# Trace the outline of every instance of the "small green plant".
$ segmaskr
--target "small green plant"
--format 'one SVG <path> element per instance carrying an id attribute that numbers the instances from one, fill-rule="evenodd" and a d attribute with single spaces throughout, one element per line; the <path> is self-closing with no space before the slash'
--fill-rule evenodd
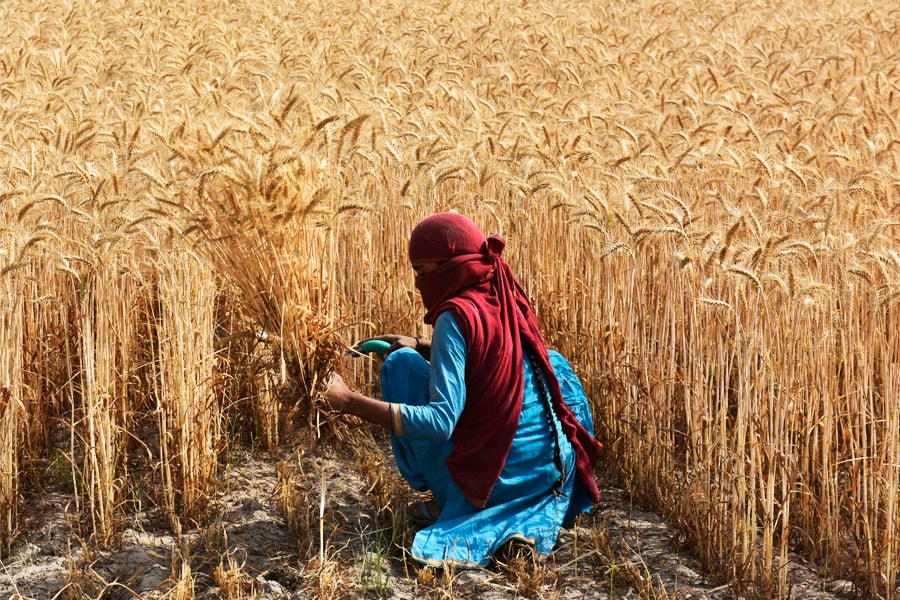
<path id="1" fill-rule="evenodd" d="M 387 566 L 391 550 L 395 544 L 395 526 L 380 528 L 368 533 L 362 531 L 363 543 L 363 550 L 359 568 L 359 590 L 361 594 L 378 598 L 387 598 L 392 591 L 391 582 L 391 576 Z"/>
<path id="2" fill-rule="evenodd" d="M 75 478 L 72 463 L 67 454 L 58 448 L 52 448 L 48 463 L 47 472 L 49 481 L 62 492 L 67 493 L 74 493 L 76 486 Z"/>

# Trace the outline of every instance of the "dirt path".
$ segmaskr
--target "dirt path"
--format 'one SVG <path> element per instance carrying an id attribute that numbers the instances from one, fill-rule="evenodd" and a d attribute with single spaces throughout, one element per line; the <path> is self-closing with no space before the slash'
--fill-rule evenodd
<path id="1" fill-rule="evenodd" d="M 120 546 L 113 551 L 95 552 L 75 543 L 67 517 L 73 512 L 69 497 L 48 494 L 34 510 L 31 532 L 0 565 L 0 595 L 4 598 L 175 598 L 191 581 L 195 598 L 254 597 L 264 600 L 319 597 L 444 598 L 688 598 L 727 599 L 729 588 L 708 582 L 699 572 L 698 561 L 674 548 L 672 529 L 656 514 L 633 509 L 624 491 L 605 486 L 600 504 L 573 529 L 563 531 L 549 563 L 535 566 L 526 555 L 508 557 L 506 563 L 493 569 L 450 573 L 420 569 L 402 556 L 403 538 L 412 534 L 404 522 L 387 529 L 371 507 L 372 483 L 337 459 L 319 461 L 317 480 L 326 500 L 323 523 L 330 528 L 325 562 L 318 562 L 318 533 L 311 530 L 305 544 L 292 535 L 278 508 L 278 477 L 272 461 L 244 455 L 229 468 L 212 521 L 200 529 L 185 532 L 180 544 L 164 524 L 140 513 L 123 533 Z M 789 566 L 795 582 L 792 599 L 849 599 L 850 585 L 845 582 L 826 584 L 797 562 Z M 396 544 L 388 538 L 392 530 Z"/>

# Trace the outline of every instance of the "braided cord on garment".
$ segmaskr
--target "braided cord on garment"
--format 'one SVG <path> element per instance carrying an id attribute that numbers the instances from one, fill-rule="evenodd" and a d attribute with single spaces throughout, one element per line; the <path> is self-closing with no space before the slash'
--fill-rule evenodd
<path id="1" fill-rule="evenodd" d="M 565 469 L 562 461 L 559 438 L 559 431 L 556 424 L 550 395 L 545 383 L 544 374 L 538 366 L 539 364 L 533 350 L 523 343 L 523 349 L 525 349 L 528 359 L 530 360 L 543 406 L 548 418 L 548 422 L 551 433 L 554 453 L 554 463 L 560 474 L 552 489 L 556 494 L 561 487 L 566 477 Z"/>

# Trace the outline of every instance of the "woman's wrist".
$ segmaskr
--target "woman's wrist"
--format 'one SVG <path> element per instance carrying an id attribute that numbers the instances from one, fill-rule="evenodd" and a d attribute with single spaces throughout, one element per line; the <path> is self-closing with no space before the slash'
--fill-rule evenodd
<path id="1" fill-rule="evenodd" d="M 430 352 L 431 344 L 430 340 L 423 339 L 418 337 L 413 337 L 414 343 L 413 349 L 415 349 L 421 356 L 427 360 L 429 360 L 430 356 Z"/>
<path id="2" fill-rule="evenodd" d="M 326 399 L 329 410 L 342 413 L 353 414 L 350 405 L 351 401 L 350 397 L 351 393 L 348 389 L 345 393 L 331 393 L 326 396 Z"/>

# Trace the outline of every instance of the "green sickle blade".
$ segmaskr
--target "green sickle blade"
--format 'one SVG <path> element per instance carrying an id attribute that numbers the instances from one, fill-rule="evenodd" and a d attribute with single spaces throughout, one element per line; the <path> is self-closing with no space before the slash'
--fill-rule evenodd
<path id="1" fill-rule="evenodd" d="M 388 342 L 381 340 L 368 340 L 357 346 L 358 350 L 362 353 L 374 353 L 382 355 L 390 348 L 391 344 Z"/>

